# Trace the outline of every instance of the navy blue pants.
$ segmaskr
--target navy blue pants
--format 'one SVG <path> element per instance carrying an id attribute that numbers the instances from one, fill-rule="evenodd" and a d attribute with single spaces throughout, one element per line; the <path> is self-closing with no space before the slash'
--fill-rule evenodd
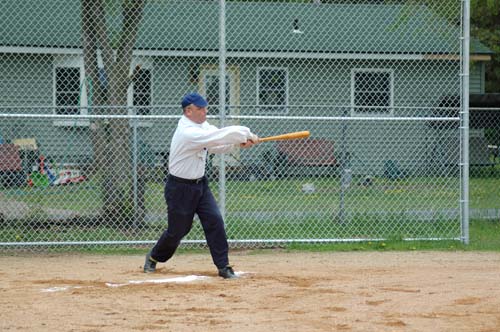
<path id="1" fill-rule="evenodd" d="M 168 216 L 168 226 L 161 236 L 152 250 L 151 257 L 159 262 L 165 262 L 172 257 L 180 243 L 181 239 L 188 234 L 191 229 L 195 212 L 199 217 L 201 222 L 214 264 L 219 268 L 222 268 L 229 264 L 228 257 L 228 243 L 223 220 L 221 214 L 214 197 L 208 186 L 208 181 L 205 177 L 198 183 L 184 183 L 169 177 L 165 186 L 165 199 L 167 204 Z"/>

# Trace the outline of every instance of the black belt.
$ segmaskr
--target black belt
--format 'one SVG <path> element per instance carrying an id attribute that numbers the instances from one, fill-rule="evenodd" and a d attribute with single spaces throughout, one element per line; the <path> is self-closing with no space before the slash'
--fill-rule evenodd
<path id="1" fill-rule="evenodd" d="M 171 175 L 169 175 L 169 179 L 180 183 L 193 184 L 198 184 L 202 182 L 205 178 L 205 176 L 202 177 L 197 179 L 187 179 L 181 178 Z"/>

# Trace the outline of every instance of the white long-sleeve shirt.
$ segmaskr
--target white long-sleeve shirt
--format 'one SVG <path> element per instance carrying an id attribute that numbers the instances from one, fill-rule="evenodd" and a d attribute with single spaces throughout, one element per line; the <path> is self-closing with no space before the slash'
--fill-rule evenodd
<path id="1" fill-rule="evenodd" d="M 186 179 L 196 179 L 204 176 L 207 153 L 226 153 L 232 150 L 234 146 L 245 142 L 253 137 L 249 128 L 242 126 L 229 126 L 220 129 L 206 122 L 199 124 L 192 121 L 183 115 L 179 121 L 177 128 L 172 138 L 169 157 L 169 173 L 175 176 Z"/>

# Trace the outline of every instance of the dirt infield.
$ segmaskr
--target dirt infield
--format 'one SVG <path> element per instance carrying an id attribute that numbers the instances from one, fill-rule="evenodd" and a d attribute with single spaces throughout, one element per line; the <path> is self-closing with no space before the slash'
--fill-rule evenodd
<path id="1" fill-rule="evenodd" d="M 454 252 L 397 252 L 289 253 L 273 250 L 265 253 L 248 251 L 232 252 L 231 258 L 236 271 L 245 272 L 238 280 L 224 280 L 217 277 L 208 254 L 179 254 L 153 274 L 146 275 L 141 271 L 143 256 L 52 255 L 11 257 L 0 257 L 0 331 L 236 331 L 240 332 L 281 331 L 491 331 L 500 331 L 500 253 Z"/>

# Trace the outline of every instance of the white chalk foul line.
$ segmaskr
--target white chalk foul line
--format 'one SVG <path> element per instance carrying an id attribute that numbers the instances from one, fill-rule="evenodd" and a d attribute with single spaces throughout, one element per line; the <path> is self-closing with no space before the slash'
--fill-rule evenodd
<path id="1" fill-rule="evenodd" d="M 150 284 L 173 283 L 180 283 L 195 282 L 193 281 L 212 279 L 212 277 L 195 275 L 188 275 L 188 276 L 169 278 L 156 279 L 136 280 L 131 280 L 125 283 L 113 283 L 107 282 L 104 284 L 108 287 L 113 288 L 121 287 L 129 285 L 144 284 Z M 53 287 L 42 289 L 41 292 L 57 292 L 66 291 L 72 289 L 84 288 L 84 286 L 60 286 L 58 287 Z M 238 276 L 241 276 L 250 272 L 246 272 L 239 271 L 234 273 Z M 93 286 L 85 286 L 85 288 L 89 288 Z"/>

